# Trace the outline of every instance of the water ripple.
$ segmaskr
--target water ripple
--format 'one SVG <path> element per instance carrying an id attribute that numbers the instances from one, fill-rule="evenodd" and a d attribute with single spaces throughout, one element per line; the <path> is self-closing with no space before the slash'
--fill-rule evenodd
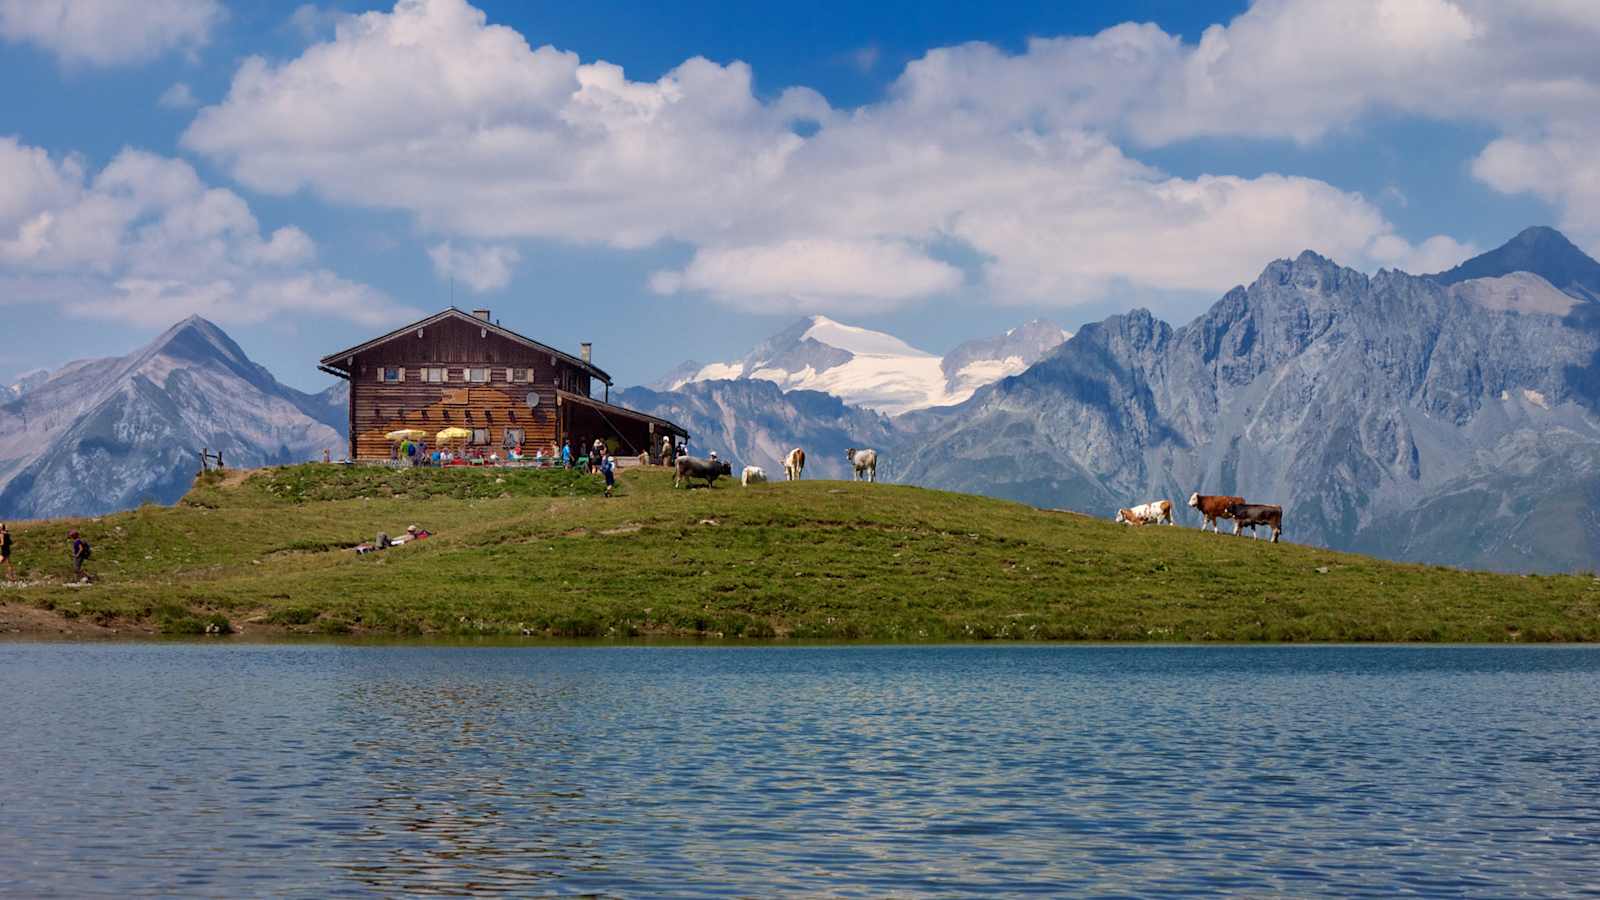
<path id="1" fill-rule="evenodd" d="M 1039 647 L 807 648 L 482 648 L 0 644 L 6 728 L 0 734 L 0 894 L 36 896 L 137 895 L 591 894 L 625 896 L 996 894 L 1278 894 L 1338 896 L 1597 896 L 1600 833 L 1600 650 L 1576 648 L 1239 648 Z"/>

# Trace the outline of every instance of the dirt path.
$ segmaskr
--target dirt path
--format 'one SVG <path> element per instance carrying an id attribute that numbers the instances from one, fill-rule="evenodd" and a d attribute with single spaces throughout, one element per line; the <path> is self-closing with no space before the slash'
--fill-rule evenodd
<path id="1" fill-rule="evenodd" d="M 0 599 L 0 636 L 88 638 L 106 638 L 150 635 L 155 633 L 154 628 L 121 622 L 103 626 L 85 617 L 69 618 L 55 611 L 42 609 L 31 605 Z"/>

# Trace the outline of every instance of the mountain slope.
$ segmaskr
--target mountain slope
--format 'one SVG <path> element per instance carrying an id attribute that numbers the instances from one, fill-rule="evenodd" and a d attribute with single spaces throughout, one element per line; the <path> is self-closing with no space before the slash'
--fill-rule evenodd
<path id="1" fill-rule="evenodd" d="M 811 316 L 766 340 L 739 361 L 706 365 L 685 362 L 653 386 L 659 390 L 673 391 L 688 383 L 715 380 L 750 379 L 769 381 L 786 390 L 813 390 L 832 394 L 848 403 L 891 415 L 962 402 L 979 386 L 1021 371 L 1066 338 L 1066 333 L 1052 323 L 1031 322 L 1000 337 L 963 344 L 943 358 L 918 349 L 889 334 L 837 322 L 822 316 Z"/>
<path id="2" fill-rule="evenodd" d="M 1268 266 L 1251 287 L 1233 289 L 1197 320 L 1176 330 L 1140 309 L 1087 327 L 1026 373 L 981 390 L 964 406 L 916 418 L 927 434 L 903 445 L 904 480 L 1109 515 L 1120 505 L 1163 496 L 1182 503 L 1192 491 L 1242 494 L 1255 501 L 1284 503 L 1286 536 L 1298 541 L 1404 559 L 1518 570 L 1555 570 L 1600 564 L 1600 521 L 1592 511 L 1600 476 L 1600 419 L 1593 413 L 1600 330 L 1587 325 L 1596 305 L 1582 288 L 1561 292 L 1536 274 L 1501 272 L 1492 264 L 1462 267 L 1487 276 L 1451 282 L 1386 271 L 1370 278 L 1309 252 Z"/>
<path id="3" fill-rule="evenodd" d="M 959 403 L 970 397 L 978 388 L 1024 371 L 1072 336 L 1049 321 L 1033 320 L 996 337 L 969 341 L 957 346 L 941 360 L 941 369 L 946 379 L 946 391 L 951 403 Z"/>
<path id="4" fill-rule="evenodd" d="M 1537 275 L 1557 288 L 1584 299 L 1600 300 L 1600 263 L 1588 256 L 1557 230 L 1544 226 L 1536 226 L 1525 229 L 1501 247 L 1468 260 L 1450 270 L 1430 277 L 1443 284 L 1449 285 L 1473 279 L 1504 276 L 1514 272 L 1524 272 Z"/>
<path id="5" fill-rule="evenodd" d="M 833 395 L 812 391 L 785 391 L 767 380 L 744 379 L 694 382 L 669 393 L 633 387 L 619 395 L 622 405 L 673 420 L 692 433 L 691 453 L 702 456 L 712 450 L 734 463 L 736 475 L 743 464 L 762 466 L 772 479 L 782 479 L 782 460 L 793 447 L 800 446 L 808 452 L 807 478 L 850 478 L 843 454 L 845 447 L 885 446 L 892 441 L 892 425 L 884 416 L 848 405 Z"/>
<path id="6" fill-rule="evenodd" d="M 19 526 L 17 564 L 29 585 L 5 592 L 9 599 L 119 627 L 124 636 L 148 629 L 200 635 L 211 622 L 255 639 L 283 628 L 311 633 L 429 634 L 622 638 L 633 635 L 905 641 L 1002 639 L 1156 641 L 1593 641 L 1600 638 L 1591 577 L 1524 579 L 1398 564 L 1288 544 L 1265 545 L 1172 528 L 1135 529 L 993 500 L 895 485 L 824 482 L 674 489 L 669 472 L 653 467 L 624 470 L 616 497 L 601 498 L 597 479 L 564 470 L 401 469 L 308 465 L 257 471 L 244 480 L 204 479 L 177 506 L 73 522 L 95 546 L 94 588 L 69 587 L 70 565 L 56 543 L 68 522 Z M 346 548 L 405 522 L 420 522 L 435 532 L 424 544 L 359 556 Z"/>
<path id="7" fill-rule="evenodd" d="M 8 386 L 0 387 L 0 402 L 12 400 L 19 398 L 24 394 L 47 381 L 51 374 L 45 369 L 37 369 L 19 374 L 14 382 Z"/>
<path id="8" fill-rule="evenodd" d="M 72 362 L 16 399 L 0 405 L 0 516 L 28 518 L 100 513 L 146 502 L 173 503 L 189 488 L 202 446 L 220 453 L 231 467 L 300 461 L 343 447 L 344 410 L 333 402 L 337 392 L 311 396 L 284 386 L 253 361 L 220 329 L 200 317 L 190 317 L 128 357 Z"/>

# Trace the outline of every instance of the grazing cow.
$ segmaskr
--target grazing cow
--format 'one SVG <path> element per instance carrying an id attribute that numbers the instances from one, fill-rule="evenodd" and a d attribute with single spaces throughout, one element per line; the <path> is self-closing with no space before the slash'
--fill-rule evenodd
<path id="1" fill-rule="evenodd" d="M 1189 506 L 1199 511 L 1203 517 L 1201 531 L 1205 530 L 1206 525 L 1211 525 L 1214 532 L 1218 533 L 1217 520 L 1221 518 L 1231 518 L 1230 507 L 1245 503 L 1244 498 L 1238 496 L 1218 495 L 1201 495 L 1193 492 L 1188 501 Z"/>
<path id="2" fill-rule="evenodd" d="M 754 466 L 746 466 L 742 471 L 742 486 L 747 487 L 753 484 L 765 483 L 768 479 L 766 473 L 762 468 Z"/>
<path id="3" fill-rule="evenodd" d="M 1116 518 L 1116 523 L 1139 525 L 1164 523 L 1170 526 L 1175 524 L 1172 515 L 1172 505 L 1170 501 L 1164 499 L 1136 506 L 1130 509 L 1119 509 Z"/>
<path id="4" fill-rule="evenodd" d="M 679 456 L 675 463 L 674 487 L 683 486 L 690 486 L 691 479 L 704 479 L 709 487 L 713 487 L 716 477 L 725 476 L 731 477 L 731 466 L 727 461 L 702 459 L 690 456 Z"/>
<path id="5" fill-rule="evenodd" d="M 875 449 L 865 449 L 850 448 L 846 450 L 847 461 L 853 466 L 853 480 L 860 480 L 863 476 L 870 482 L 875 482 L 877 455 Z"/>
<path id="6" fill-rule="evenodd" d="M 806 457 L 804 450 L 797 447 L 790 451 L 784 462 L 786 481 L 796 481 L 801 479 L 805 465 Z"/>
<path id="7" fill-rule="evenodd" d="M 1251 528 L 1252 539 L 1256 538 L 1256 526 L 1265 526 L 1271 529 L 1271 541 L 1277 543 L 1281 534 L 1282 516 L 1282 506 L 1273 505 L 1237 503 L 1230 506 L 1228 511 L 1229 515 L 1234 521 L 1234 534 L 1238 535 L 1243 527 Z"/>

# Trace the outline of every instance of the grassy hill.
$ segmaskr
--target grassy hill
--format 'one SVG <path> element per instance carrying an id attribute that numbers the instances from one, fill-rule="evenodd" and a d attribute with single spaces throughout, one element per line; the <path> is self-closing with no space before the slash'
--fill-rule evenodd
<path id="1" fill-rule="evenodd" d="M 210 623 L 251 633 L 274 632 L 591 637 L 655 635 L 873 640 L 1440 641 L 1593 640 L 1600 638 L 1600 581 L 1593 576 L 1517 577 L 1393 563 L 1299 546 L 1203 534 L 1191 527 L 1132 527 L 995 500 L 902 486 L 815 481 L 744 488 L 724 480 L 714 489 L 674 490 L 664 470 L 627 471 L 616 498 L 601 498 L 598 480 L 566 472 L 362 469 L 313 465 L 206 476 L 175 508 L 149 507 L 94 519 L 16 525 L 19 564 L 32 584 L 0 591 L 0 600 L 50 610 L 77 622 L 137 624 L 169 633 L 195 633 Z M 71 587 L 64 532 L 78 527 L 94 545 L 94 585 Z M 397 535 L 413 522 L 438 534 L 418 544 L 360 556 L 346 549 L 383 531 Z"/>

